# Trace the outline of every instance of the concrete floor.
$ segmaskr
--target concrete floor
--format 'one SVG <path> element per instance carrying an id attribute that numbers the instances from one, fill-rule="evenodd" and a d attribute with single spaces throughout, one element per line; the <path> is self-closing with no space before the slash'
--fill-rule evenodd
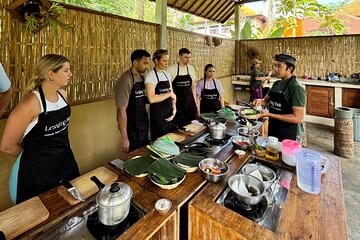
<path id="1" fill-rule="evenodd" d="M 341 158 L 341 166 L 345 201 L 347 222 L 349 237 L 350 240 L 356 240 L 360 239 L 360 187 L 360 142 L 355 142 L 354 151 L 354 155 L 353 159 Z M 306 128 L 308 147 L 320 151 L 328 153 L 326 154 L 333 153 L 334 143 L 334 128 L 332 127 L 317 124 L 313 124 L 307 123 Z"/>

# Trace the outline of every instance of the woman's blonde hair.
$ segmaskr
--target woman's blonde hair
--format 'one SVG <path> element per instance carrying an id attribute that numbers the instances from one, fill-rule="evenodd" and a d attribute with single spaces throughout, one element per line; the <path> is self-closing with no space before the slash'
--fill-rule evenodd
<path id="1" fill-rule="evenodd" d="M 157 49 L 153 55 L 153 58 L 152 59 L 155 64 L 155 60 L 159 60 L 158 61 L 160 60 L 162 56 L 166 55 L 170 55 L 169 54 L 168 50 L 164 49 L 158 49 L 158 51 Z"/>
<path id="2" fill-rule="evenodd" d="M 42 57 L 36 64 L 34 68 L 35 72 L 33 77 L 32 78 L 28 83 L 24 94 L 26 94 L 32 91 L 37 88 L 42 84 L 44 80 L 48 79 L 48 73 L 50 70 L 54 72 L 55 73 L 59 71 L 63 66 L 64 62 L 69 62 L 68 58 L 64 56 L 56 54 L 47 54 Z"/>

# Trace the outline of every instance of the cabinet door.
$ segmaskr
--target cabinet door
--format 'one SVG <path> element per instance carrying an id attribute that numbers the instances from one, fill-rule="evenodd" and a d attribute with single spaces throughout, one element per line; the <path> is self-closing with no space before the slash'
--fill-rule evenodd
<path id="1" fill-rule="evenodd" d="M 334 102 L 335 92 L 333 87 L 326 87 L 310 86 L 306 86 L 307 94 L 307 102 L 306 113 L 309 115 L 319 116 L 324 117 L 333 118 L 334 116 Z"/>
<path id="2" fill-rule="evenodd" d="M 342 91 L 342 106 L 354 108 L 360 108 L 360 91 L 359 89 L 355 89 L 343 88 Z"/>

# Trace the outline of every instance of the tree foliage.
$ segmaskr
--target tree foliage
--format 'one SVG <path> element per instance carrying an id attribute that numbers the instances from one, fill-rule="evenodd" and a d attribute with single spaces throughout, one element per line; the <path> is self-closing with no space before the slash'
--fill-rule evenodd
<path id="1" fill-rule="evenodd" d="M 155 3 L 145 0 L 100 0 L 102 1 L 94 0 L 56 0 L 57 2 L 69 4 L 78 6 L 103 12 L 110 13 L 127 17 L 131 18 L 138 19 L 150 22 L 155 22 L 155 10 L 156 6 Z M 171 26 L 187 30 L 194 30 L 195 26 L 194 21 L 196 17 L 190 14 L 180 12 L 173 9 L 168 8 L 167 22 L 169 26 Z"/>

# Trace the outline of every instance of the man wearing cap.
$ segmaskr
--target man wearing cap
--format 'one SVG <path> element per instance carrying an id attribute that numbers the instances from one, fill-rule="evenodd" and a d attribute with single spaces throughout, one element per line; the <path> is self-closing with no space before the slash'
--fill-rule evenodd
<path id="1" fill-rule="evenodd" d="M 266 82 L 266 81 L 270 79 L 270 77 L 265 77 L 263 73 L 261 73 L 259 69 L 260 65 L 262 62 L 257 59 L 253 59 L 251 63 L 251 72 L 250 91 L 250 102 L 254 101 L 256 99 L 262 99 L 262 84 Z"/>
<path id="2" fill-rule="evenodd" d="M 296 140 L 297 130 L 297 125 L 301 123 L 305 115 L 306 97 L 306 90 L 297 82 L 296 77 L 293 73 L 296 65 L 296 59 L 292 56 L 284 54 L 275 54 L 274 68 L 274 72 L 281 80 L 276 81 L 271 88 L 266 96 L 262 99 L 256 99 L 251 103 L 256 107 L 260 105 L 264 107 L 268 104 L 269 112 L 263 110 L 260 115 L 260 117 L 269 117 L 269 131 L 267 135 L 277 137 L 281 141 L 285 139 L 289 139 Z"/>

